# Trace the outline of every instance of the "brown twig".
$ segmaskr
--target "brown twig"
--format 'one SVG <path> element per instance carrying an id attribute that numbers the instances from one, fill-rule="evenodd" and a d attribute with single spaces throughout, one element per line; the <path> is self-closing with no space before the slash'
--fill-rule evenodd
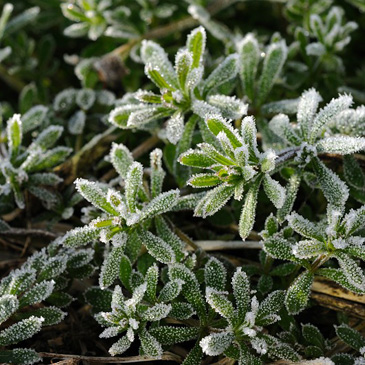
<path id="1" fill-rule="evenodd" d="M 61 354 L 45 352 L 41 352 L 37 353 L 43 358 L 66 359 L 70 359 L 76 361 L 87 361 L 91 363 L 99 363 L 103 364 L 112 363 L 137 363 L 149 361 L 174 361 L 180 364 L 182 361 L 181 357 L 170 352 L 165 352 L 162 357 L 158 359 L 146 356 L 141 356 L 119 357 L 105 357 L 87 356 L 77 355 Z"/>
<path id="2" fill-rule="evenodd" d="M 38 229 L 27 229 L 16 228 L 6 231 L 0 231 L 0 236 L 7 237 L 36 237 L 47 238 L 52 240 L 56 238 L 57 238 L 58 235 L 56 233 Z"/>

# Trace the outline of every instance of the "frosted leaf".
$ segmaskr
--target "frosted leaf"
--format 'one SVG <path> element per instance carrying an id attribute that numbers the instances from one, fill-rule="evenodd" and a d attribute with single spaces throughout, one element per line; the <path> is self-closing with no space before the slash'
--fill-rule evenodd
<path id="1" fill-rule="evenodd" d="M 159 300 L 163 302 L 167 302 L 171 301 L 177 297 L 180 293 L 182 289 L 183 281 L 179 279 L 175 279 L 177 280 L 172 280 L 167 283 L 160 291 Z"/>
<path id="2" fill-rule="evenodd" d="M 42 124 L 45 118 L 48 111 L 48 108 L 42 105 L 38 105 L 29 109 L 22 117 L 22 125 L 23 133 L 26 133 L 33 130 Z"/>
<path id="3" fill-rule="evenodd" d="M 245 165 L 249 164 L 248 163 L 248 150 L 246 146 L 242 146 L 237 148 L 234 150 L 234 155 L 235 159 L 239 165 L 239 166 L 243 168 L 246 167 L 250 167 Z M 248 180 L 247 178 L 246 180 Z"/>
<path id="4" fill-rule="evenodd" d="M 275 152 L 271 149 L 268 150 L 260 155 L 261 169 L 262 172 L 271 172 L 275 167 L 275 161 L 277 158 L 278 157 Z"/>
<path id="5" fill-rule="evenodd" d="M 44 281 L 37 284 L 27 292 L 26 291 L 25 295 L 21 298 L 19 303 L 20 307 L 24 307 L 30 305 L 36 304 L 46 299 L 50 296 L 54 289 L 55 284 L 56 283 L 52 280 L 48 281 Z"/>
<path id="6" fill-rule="evenodd" d="M 170 245 L 160 238 L 154 235 L 148 231 L 143 231 L 138 233 L 141 240 L 146 247 L 149 252 L 154 258 L 160 262 L 167 264 L 175 262 L 176 258 L 175 259 L 175 254 Z"/>
<path id="7" fill-rule="evenodd" d="M 301 95 L 300 100 L 298 107 L 297 118 L 299 126 L 302 132 L 304 138 L 309 138 L 309 134 L 311 130 L 314 117 L 315 117 L 319 103 L 323 100 L 320 94 L 313 88 L 306 91 Z"/>
<path id="8" fill-rule="evenodd" d="M 63 130 L 63 126 L 49 126 L 49 127 L 42 131 L 32 143 L 29 148 L 34 149 L 41 148 L 42 150 L 46 150 L 52 147 L 58 140 L 62 134 Z"/>
<path id="9" fill-rule="evenodd" d="M 20 342 L 31 337 L 35 334 L 41 330 L 42 324 L 45 318 L 32 316 L 28 318 L 14 324 L 0 332 L 0 346 L 6 346 Z"/>
<path id="10" fill-rule="evenodd" d="M 14 313 L 18 310 L 19 304 L 17 297 L 13 295 L 12 295 L 7 294 L 0 297 L 0 324 L 4 322 Z"/>
<path id="11" fill-rule="evenodd" d="M 256 179 L 251 186 L 248 191 L 245 197 L 244 202 L 241 213 L 239 223 L 239 234 L 243 240 L 247 238 L 251 231 L 254 225 L 257 202 L 257 200 L 259 189 L 261 183 L 261 179 L 257 178 Z"/>
<path id="12" fill-rule="evenodd" d="M 125 182 L 125 194 L 127 205 L 129 209 L 132 213 L 136 212 L 136 206 L 137 194 L 142 185 L 143 173 L 143 166 L 138 162 L 133 162 L 129 168 Z"/>
<path id="13" fill-rule="evenodd" d="M 184 282 L 183 287 L 182 293 L 190 304 L 191 304 L 196 311 L 199 317 L 206 318 L 206 312 L 205 301 L 201 293 L 199 284 L 197 279 L 193 272 L 188 269 L 185 265 L 177 263 L 169 267 L 169 274 L 170 280 L 174 280 L 179 279 Z"/>
<path id="14" fill-rule="evenodd" d="M 257 102 L 260 106 L 265 101 L 274 84 L 277 80 L 280 74 L 286 60 L 288 51 L 285 41 L 282 40 L 277 42 L 273 43 L 268 47 L 264 61 L 262 72 L 260 78 L 258 82 L 258 93 Z"/>
<path id="15" fill-rule="evenodd" d="M 53 108 L 54 108 L 56 112 L 65 112 L 71 109 L 71 108 L 75 103 L 76 94 L 76 90 L 71 88 L 64 90 L 57 94 L 54 100 L 53 104 Z"/>
<path id="16" fill-rule="evenodd" d="M 209 191 L 201 201 L 199 202 L 194 211 L 194 216 L 200 216 L 204 218 L 208 216 L 212 215 L 221 209 L 227 202 L 231 198 L 234 193 L 234 186 L 228 185 L 226 182 Z"/>
<path id="17" fill-rule="evenodd" d="M 317 42 L 314 42 L 307 45 L 306 44 L 305 50 L 307 55 L 311 56 L 315 56 L 320 57 L 324 55 L 326 51 L 326 50 L 325 46 L 321 43 Z"/>
<path id="18" fill-rule="evenodd" d="M 194 69 L 199 67 L 203 62 L 203 57 L 205 49 L 206 43 L 206 33 L 204 28 L 200 26 L 192 31 L 188 36 L 187 39 L 187 45 L 186 43 L 187 48 L 192 55 L 192 68 Z"/>
<path id="19" fill-rule="evenodd" d="M 82 133 L 84 129 L 86 118 L 85 111 L 81 110 L 76 112 L 76 113 L 72 115 L 68 122 L 68 130 L 71 134 L 76 135 L 78 135 Z"/>
<path id="20" fill-rule="evenodd" d="M 85 110 L 89 110 L 93 105 L 95 103 L 96 97 L 94 90 L 90 89 L 82 89 L 77 92 L 76 97 L 76 102 L 81 109 Z"/>
<path id="21" fill-rule="evenodd" d="M 297 314 L 303 310 L 304 310 L 308 302 L 310 293 L 310 289 L 314 278 L 314 276 L 310 271 L 305 271 L 300 275 L 296 278 L 287 291 L 285 299 L 285 305 L 290 315 L 291 314 Z"/>
<path id="22" fill-rule="evenodd" d="M 147 289 L 147 285 L 145 282 L 134 289 L 132 297 L 125 302 L 126 306 L 133 308 L 139 303 L 141 302 L 144 296 Z"/>
<path id="23" fill-rule="evenodd" d="M 103 191 L 102 186 L 98 183 L 89 181 L 85 179 L 79 178 L 75 182 L 76 188 L 79 193 L 88 201 L 98 208 L 112 215 L 116 216 L 120 215 L 118 213 L 107 200 L 107 194 Z"/>
<path id="24" fill-rule="evenodd" d="M 229 347 L 232 342 L 234 338 L 234 337 L 233 333 L 229 332 L 223 332 L 219 333 L 215 333 L 205 337 L 200 341 L 200 345 L 204 353 L 205 353 L 210 356 L 216 356 L 221 354 Z"/>
<path id="25" fill-rule="evenodd" d="M 298 110 L 299 98 L 295 99 L 285 99 L 278 101 L 268 103 L 263 105 L 261 109 L 263 114 L 270 115 L 275 115 L 281 113 L 288 115 L 291 115 L 296 114 L 297 110 Z"/>
<path id="26" fill-rule="evenodd" d="M 302 236 L 308 238 L 317 239 L 315 240 L 323 241 L 324 239 L 324 235 L 322 231 L 319 226 L 312 222 L 306 219 L 297 213 L 293 212 L 288 216 L 286 218 L 290 227 L 296 232 Z"/>
<path id="27" fill-rule="evenodd" d="M 160 327 L 152 328 L 149 332 L 163 345 L 174 345 L 174 344 L 191 340 L 197 338 L 199 330 L 193 327 L 187 327 L 165 326 L 158 326 Z"/>
<path id="28" fill-rule="evenodd" d="M 257 353 L 261 355 L 265 355 L 267 352 L 267 344 L 264 339 L 256 337 L 253 337 L 250 342 L 253 348 Z"/>
<path id="29" fill-rule="evenodd" d="M 134 160 L 132 155 L 128 148 L 122 144 L 119 144 L 113 143 L 112 146 L 110 153 L 110 159 L 113 166 L 120 176 L 123 178 L 127 175 L 128 170 L 130 166 L 133 162 Z"/>
<path id="30" fill-rule="evenodd" d="M 346 185 L 333 171 L 328 168 L 316 157 L 312 160 L 314 171 L 318 179 L 320 185 L 327 200 L 333 207 L 337 207 L 339 209 L 343 209 L 349 195 L 349 191 Z"/>
<path id="31" fill-rule="evenodd" d="M 365 149 L 365 138 L 354 137 L 346 136 L 332 136 L 334 137 L 329 137 L 320 140 L 317 144 L 317 149 L 319 153 L 333 153 L 342 155 L 351 154 Z"/>
<path id="32" fill-rule="evenodd" d="M 255 92 L 255 81 L 257 70 L 258 65 L 260 60 L 260 50 L 259 45 L 256 39 L 252 33 L 248 33 L 243 39 L 237 46 L 239 54 L 239 71 L 244 87 L 245 93 L 252 102 L 254 100 Z"/>
<path id="33" fill-rule="evenodd" d="M 361 350 L 365 345 L 365 339 L 359 332 L 345 324 L 342 324 L 338 326 L 335 326 L 336 333 L 338 337 L 352 348 L 358 351 L 362 351 Z"/>
<path id="34" fill-rule="evenodd" d="M 275 134 L 291 144 L 296 145 L 300 145 L 301 141 L 300 137 L 297 134 L 290 123 L 289 120 L 288 116 L 284 114 L 279 114 L 272 118 L 272 119 L 269 124 L 269 127 Z"/>
<path id="35" fill-rule="evenodd" d="M 64 245 L 72 247 L 77 247 L 85 245 L 90 242 L 94 241 L 98 236 L 100 231 L 100 228 L 89 225 L 91 226 L 78 227 L 66 233 L 66 235 L 64 236 L 62 241 Z"/>
<path id="36" fill-rule="evenodd" d="M 243 103 L 243 102 L 234 96 L 218 95 L 212 95 L 208 97 L 208 103 L 212 105 L 219 110 L 224 118 L 234 119 L 234 120 L 242 118 L 242 116 L 247 114 L 248 104 Z"/>
<path id="37" fill-rule="evenodd" d="M 243 143 L 242 139 L 237 130 L 237 129 L 233 128 L 231 123 L 223 118 L 220 114 L 212 114 L 208 115 L 205 121 L 210 131 L 216 136 L 222 132 L 226 135 L 230 142 L 233 147 L 236 148 L 243 147 Z"/>
<path id="38" fill-rule="evenodd" d="M 14 363 L 26 365 L 30 365 L 38 362 L 42 360 L 41 359 L 39 355 L 32 349 L 22 348 L 16 348 L 8 351 L 12 354 L 8 354 L 8 358 L 6 361 L 10 363 Z M 6 355 L 4 356 L 4 351 L 2 351 L 2 355 L 6 359 Z"/>
<path id="39" fill-rule="evenodd" d="M 192 105 L 191 107 L 193 112 L 199 116 L 200 118 L 205 119 L 214 114 L 219 115 L 220 111 L 217 107 L 214 106 L 207 103 L 206 101 L 202 100 L 193 100 Z"/>
<path id="40" fill-rule="evenodd" d="M 319 256 L 319 255 L 327 253 L 326 245 L 322 242 L 313 240 L 303 240 L 305 241 L 300 241 L 293 246 L 293 253 L 296 257 L 301 258 L 309 258 Z"/>
<path id="41" fill-rule="evenodd" d="M 206 300 L 209 305 L 218 313 L 223 317 L 229 319 L 227 320 L 232 320 L 234 316 L 234 310 L 233 306 L 231 302 L 227 297 L 228 292 L 220 292 L 208 287 L 206 290 Z"/>
<path id="42" fill-rule="evenodd" d="M 145 276 L 145 280 L 147 284 L 146 297 L 147 300 L 152 303 L 155 303 L 156 299 L 156 295 L 158 280 L 159 272 L 158 268 L 156 264 L 150 266 L 147 271 Z"/>
<path id="43" fill-rule="evenodd" d="M 365 226 L 365 206 L 362 206 L 362 207 L 356 210 L 352 209 L 344 216 L 343 223 L 345 227 L 347 236 L 348 235 L 352 235 L 357 231 Z"/>
<path id="44" fill-rule="evenodd" d="M 163 153 L 160 149 L 156 148 L 150 154 L 150 162 L 151 170 L 150 187 L 152 199 L 156 197 L 161 193 L 162 189 L 163 182 L 166 174 L 163 169 L 162 166 L 162 157 Z"/>
<path id="45" fill-rule="evenodd" d="M 318 135 L 321 131 L 324 126 L 325 126 L 342 111 L 348 109 L 352 105 L 353 101 L 352 96 L 348 95 L 340 95 L 338 98 L 334 99 L 323 108 L 319 112 L 313 121 L 312 127 L 310 133 L 310 142 L 314 142 Z"/>
<path id="46" fill-rule="evenodd" d="M 264 249 L 267 254 L 272 257 L 275 258 L 283 260 L 297 261 L 292 253 L 292 245 L 285 239 L 281 237 L 277 236 L 274 236 L 270 237 L 264 241 Z"/>
<path id="47" fill-rule="evenodd" d="M 351 258 L 346 254 L 342 252 L 337 252 L 336 257 L 343 272 L 350 283 L 358 288 L 363 291 L 365 290 L 365 276 L 363 271 L 361 267 Z"/>
<path id="48" fill-rule="evenodd" d="M 241 132 L 243 139 L 245 143 L 248 147 L 250 155 L 250 157 L 256 158 L 259 154 L 259 152 L 257 148 L 257 141 L 256 137 L 257 131 L 255 120 L 253 116 L 248 116 L 243 118 L 241 125 Z"/>
<path id="49" fill-rule="evenodd" d="M 193 90 L 202 80 L 204 72 L 204 68 L 203 66 L 199 66 L 199 67 L 192 69 L 187 76 L 186 85 L 187 90 Z"/>
<path id="50" fill-rule="evenodd" d="M 180 320 L 185 320 L 191 318 L 194 314 L 195 316 L 196 312 L 193 307 L 193 306 L 188 303 L 180 302 L 173 302 L 172 305 L 172 309 L 170 313 L 169 312 L 169 317 Z"/>
<path id="51" fill-rule="evenodd" d="M 232 286 L 238 312 L 239 319 L 243 321 L 249 309 L 250 303 L 250 286 L 248 278 L 246 273 L 239 268 L 238 268 L 234 274 L 232 278 Z"/>
<path id="52" fill-rule="evenodd" d="M 141 56 L 142 60 L 146 65 L 149 64 L 153 68 L 158 68 L 161 72 L 162 76 L 165 78 L 169 85 L 174 86 L 172 87 L 177 88 L 178 84 L 177 77 L 174 69 L 172 65 L 168 59 L 167 55 L 163 48 L 156 43 L 152 41 L 148 40 L 143 40 L 141 47 Z"/>
<path id="53" fill-rule="evenodd" d="M 12 118 L 8 121 L 7 126 L 7 136 L 8 140 L 9 152 L 13 159 L 18 153 L 21 145 L 23 132 L 22 129 L 22 122 L 20 118 L 20 114 L 14 114 Z"/>
<path id="54" fill-rule="evenodd" d="M 299 354 L 293 349 L 291 345 L 284 343 L 280 341 L 274 337 L 266 334 L 265 334 L 261 336 L 266 342 L 268 346 L 268 353 L 270 357 L 278 358 L 295 362 L 299 361 L 301 358 Z"/>
<path id="55" fill-rule="evenodd" d="M 129 327 L 126 334 L 127 337 L 130 342 L 134 342 L 135 338 L 135 334 L 133 328 L 134 327 Z M 134 319 L 130 319 L 130 324 L 133 320 Z"/>
<path id="56" fill-rule="evenodd" d="M 109 327 L 104 330 L 99 336 L 101 338 L 109 338 L 117 336 L 119 333 L 119 326 L 114 326 L 116 327 Z"/>
<path id="57" fill-rule="evenodd" d="M 101 268 L 99 280 L 99 284 L 102 289 L 104 289 L 112 285 L 115 280 L 118 276 L 119 272 L 119 268 L 120 262 L 124 252 L 124 247 L 113 247 L 113 248 L 105 260 Z"/>
<path id="58" fill-rule="evenodd" d="M 158 321 L 168 316 L 168 315 L 171 310 L 171 305 L 169 304 L 159 303 L 154 306 L 147 309 L 141 316 L 143 320 L 150 321 Z"/>
<path id="59" fill-rule="evenodd" d="M 263 181 L 263 187 L 266 194 L 276 208 L 280 208 L 283 206 L 285 199 L 285 188 L 282 187 L 276 180 L 272 179 L 270 175 L 266 174 L 265 175 Z"/>
<path id="60" fill-rule="evenodd" d="M 215 89 L 219 86 L 227 82 L 235 77 L 237 73 L 237 62 L 238 58 L 237 54 L 233 54 L 226 57 L 224 61 L 220 63 L 218 67 L 214 69 L 214 70 L 207 78 L 204 83 L 204 93 L 207 94 Z"/>
<path id="61" fill-rule="evenodd" d="M 126 336 L 124 336 L 117 341 L 117 342 L 113 344 L 109 350 L 109 353 L 113 356 L 122 354 L 131 346 L 131 342 L 129 340 Z"/>
<path id="62" fill-rule="evenodd" d="M 129 104 L 127 105 L 119 106 L 112 110 L 109 115 L 108 119 L 109 123 L 110 123 L 120 128 L 124 129 L 128 128 L 127 124 L 130 116 L 132 112 L 138 111 L 142 109 L 145 109 L 145 105 L 141 104 Z"/>
<path id="63" fill-rule="evenodd" d="M 213 165 L 216 164 L 216 161 L 210 157 L 205 153 L 202 151 L 198 151 L 191 149 L 190 149 L 185 152 L 179 156 L 179 162 L 184 165 L 194 167 L 205 168 L 209 168 Z"/>
<path id="64" fill-rule="evenodd" d="M 271 293 L 263 300 L 259 306 L 255 323 L 262 326 L 266 326 L 280 320 L 280 316 L 276 315 L 284 305 L 285 291 L 278 290 Z"/>
<path id="65" fill-rule="evenodd" d="M 176 144 L 181 138 L 183 133 L 184 127 L 184 118 L 182 114 L 180 113 L 175 113 L 167 122 L 166 128 L 167 138 L 172 144 Z"/>
<path id="66" fill-rule="evenodd" d="M 182 90 L 185 90 L 186 82 L 187 77 L 190 70 L 193 62 L 193 58 L 192 54 L 193 53 L 188 50 L 184 49 L 180 49 L 177 53 L 175 59 L 175 67 L 176 73 L 178 77 L 179 83 Z"/>
<path id="67" fill-rule="evenodd" d="M 156 358 L 161 358 L 163 351 L 161 344 L 157 341 L 155 337 L 154 337 L 149 333 L 145 330 L 143 332 L 139 334 L 139 338 L 141 343 L 141 347 L 144 353 L 149 356 Z"/>
<path id="68" fill-rule="evenodd" d="M 154 121 L 171 115 L 173 111 L 172 109 L 168 109 L 164 107 L 157 107 L 149 105 L 139 109 L 131 112 L 128 118 L 126 126 L 128 128 L 134 128 L 141 129 L 146 128 L 147 124 Z"/>
<path id="69" fill-rule="evenodd" d="M 299 188 L 301 180 L 299 174 L 293 174 L 290 178 L 288 184 L 287 182 L 286 191 L 286 197 L 283 206 L 278 210 L 277 215 L 278 222 L 281 223 L 285 220 L 286 216 L 290 213 L 293 208 L 294 204 Z"/>
<path id="70" fill-rule="evenodd" d="M 222 262 L 215 258 L 211 257 L 204 267 L 204 274 L 206 286 L 214 289 L 218 291 L 222 291 L 225 289 L 227 272 Z"/>
<path id="71" fill-rule="evenodd" d="M 216 163 L 227 166 L 234 166 L 235 162 L 229 158 L 225 156 L 212 145 L 208 143 L 201 143 L 197 145 L 206 155 L 213 159 Z"/>

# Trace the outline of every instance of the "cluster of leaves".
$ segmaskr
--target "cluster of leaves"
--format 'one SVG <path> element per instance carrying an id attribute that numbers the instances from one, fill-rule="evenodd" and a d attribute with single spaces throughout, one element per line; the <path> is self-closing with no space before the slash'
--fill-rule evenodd
<path id="1" fill-rule="evenodd" d="M 75 301 L 71 284 L 82 279 L 85 292 L 77 299 L 90 310 L 103 329 L 99 338 L 108 339 L 110 356 L 132 353 L 139 346 L 139 355 L 158 360 L 178 342 L 188 349 L 183 365 L 196 365 L 213 357 L 227 357 L 232 363 L 257 365 L 277 360 L 298 361 L 304 358 L 330 364 L 362 364 L 365 353 L 365 339 L 342 318 L 328 330 L 353 349 L 353 354 L 334 354 L 333 345 L 314 323 L 302 323 L 302 312 L 311 313 L 309 296 L 315 277 L 326 278 L 357 294 L 365 295 L 365 177 L 361 153 L 365 148 L 365 106 L 352 104 L 362 98 L 347 75 L 348 60 L 344 56 L 362 24 L 347 20 L 348 12 L 328 0 L 291 0 L 279 6 L 289 23 L 286 36 L 273 31 L 265 35 L 255 29 L 233 29 L 237 23 L 232 10 L 260 5 L 194 0 L 178 3 L 168 0 L 91 0 L 57 1 L 36 0 L 40 7 L 30 8 L 27 0 L 22 4 L 4 4 L 0 18 L 0 77 L 19 93 L 17 115 L 12 98 L 0 103 L 0 214 L 0 235 L 15 248 L 20 243 L 12 238 L 27 236 L 23 253 L 32 245 L 33 236 L 50 237 L 42 228 L 52 226 L 63 232 L 58 239 L 36 252 L 0 282 L 0 361 L 10 363 L 31 364 L 41 360 L 35 350 L 13 347 L 47 327 L 63 321 L 65 309 Z M 193 239 L 204 236 L 207 225 L 210 238 L 219 234 L 210 226 L 221 212 L 232 212 L 230 226 L 243 241 L 253 236 L 262 238 L 259 263 L 243 264 L 221 255 L 209 255 L 179 228 L 197 233 Z M 118 67 L 125 67 L 124 96 L 99 83 L 107 63 L 116 61 L 119 54 Z M 56 38 L 64 36 L 64 66 L 52 83 L 54 97 L 50 98 L 47 86 L 58 63 L 51 60 Z M 171 48 L 170 31 L 190 27 L 201 24 L 189 33 L 183 47 L 178 33 Z M 39 36 L 39 49 L 35 44 L 33 30 L 26 34 L 32 23 L 41 30 L 63 27 L 52 34 Z M 71 64 L 82 86 L 63 80 Z M 68 38 L 87 37 L 86 47 L 72 55 L 81 42 Z M 192 210 L 199 223 L 191 230 L 191 214 Z M 359 0 L 347 0 L 350 5 L 363 9 Z M 219 22 L 212 15 L 227 7 Z M 176 53 L 174 65 L 169 59 L 169 53 Z M 166 48 L 151 39 L 160 37 Z M 79 209 L 82 199 L 90 204 Z M 45 209 L 35 205 L 36 197 Z M 223 21 L 233 22 L 229 29 Z"/>
<path id="2" fill-rule="evenodd" d="M 91 262 L 95 252 L 89 249 L 77 250 L 59 248 L 58 242 L 54 242 L 45 249 L 32 255 L 21 268 L 13 271 L 0 281 L 0 322 L 2 329 L 0 333 L 0 346 L 11 346 L 30 338 L 41 330 L 45 326 L 52 326 L 63 320 L 66 313 L 59 308 L 67 307 L 74 299 L 66 292 L 74 278 L 88 278 L 94 271 L 94 267 Z M 20 348 L 13 348 L 8 350 L 0 350 L 0 358 L 3 363 L 32 364 L 41 360 L 34 349 Z"/>

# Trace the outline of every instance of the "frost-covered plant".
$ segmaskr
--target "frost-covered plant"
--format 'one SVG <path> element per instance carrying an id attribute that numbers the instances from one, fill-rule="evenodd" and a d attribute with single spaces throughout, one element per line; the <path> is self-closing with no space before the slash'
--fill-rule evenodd
<path id="1" fill-rule="evenodd" d="M 237 74 L 237 54 L 232 54 L 226 58 L 204 80 L 204 57 L 206 42 L 206 34 L 204 28 L 200 27 L 190 33 L 187 39 L 186 47 L 179 50 L 175 58 L 175 68 L 170 62 L 166 53 L 161 46 L 152 41 L 143 41 L 141 49 L 141 57 L 145 67 L 145 72 L 148 77 L 160 90 L 160 95 L 149 91 L 138 90 L 134 95 L 135 99 L 139 100 L 139 103 L 126 105 L 116 108 L 110 113 L 109 121 L 120 128 L 137 129 L 156 129 L 156 122 L 162 119 L 167 120 L 164 133 L 159 135 L 174 144 L 184 138 L 184 144 L 191 144 L 186 141 L 190 139 L 196 123 L 196 118 L 191 118 L 186 122 L 187 117 L 192 112 L 203 118 L 207 112 L 221 113 L 226 117 L 237 119 L 247 113 L 247 105 L 236 98 L 224 95 L 220 95 L 219 88 L 235 78 Z"/>
<path id="2" fill-rule="evenodd" d="M 129 150 L 123 144 L 114 144 L 110 154 L 110 159 L 115 169 L 119 175 L 120 183 L 123 187 L 123 192 L 112 187 L 83 179 L 76 180 L 76 186 L 79 193 L 97 209 L 85 209 L 85 220 L 91 220 L 88 225 L 69 231 L 63 240 L 65 245 L 75 247 L 83 245 L 98 238 L 106 244 L 112 242 L 112 248 L 104 263 L 100 278 L 100 285 L 105 288 L 111 285 L 119 274 L 116 265 L 126 251 L 130 259 L 133 263 L 139 255 L 142 245 L 144 245 L 152 256 L 161 263 L 167 264 L 181 261 L 184 257 L 184 244 L 173 231 L 168 222 L 163 216 L 166 212 L 191 209 L 199 198 L 199 195 L 188 195 L 181 197 L 178 189 L 172 190 L 162 193 L 162 187 L 165 175 L 162 165 L 162 150 L 156 149 L 151 152 L 150 179 L 150 185 L 146 184 L 143 176 L 145 171 L 140 163 L 135 161 Z M 154 228 L 159 236 L 150 231 Z"/>
<path id="3" fill-rule="evenodd" d="M 133 3 L 123 0 L 78 0 L 74 2 L 67 1 L 60 5 L 64 16 L 75 23 L 64 29 L 64 35 L 71 37 L 82 37 L 87 35 L 90 40 L 96 40 L 103 35 L 114 38 L 131 39 L 139 38 L 142 29 L 144 30 L 148 24 L 157 18 L 165 19 L 171 16 L 178 7 L 171 2 L 160 4 L 150 0 L 144 1 L 137 1 Z"/>
<path id="4" fill-rule="evenodd" d="M 51 190 L 47 189 L 42 186 L 55 186 L 63 180 L 49 170 L 58 165 L 66 159 L 70 154 L 72 149 L 66 147 L 60 146 L 53 147 L 63 132 L 63 128 L 59 126 L 51 126 L 42 131 L 32 142 L 28 147 L 22 145 L 23 140 L 28 132 L 34 128 L 33 121 L 34 113 L 30 118 L 28 114 L 22 123 L 20 114 L 15 114 L 7 123 L 6 130 L 2 131 L 0 139 L 7 143 L 7 148 L 3 143 L 0 153 L 0 190 L 2 197 L 13 195 L 17 206 L 22 209 L 25 208 L 25 200 L 24 191 L 26 190 L 41 200 L 45 207 L 51 208 L 55 201 L 54 195 Z M 43 112 L 42 106 L 38 111 Z"/>
<path id="5" fill-rule="evenodd" d="M 364 207 L 351 211 L 344 215 L 343 211 L 329 205 L 327 211 L 327 218 L 317 223 L 311 222 L 294 211 L 286 217 L 290 228 L 304 239 L 296 241 L 291 238 L 286 238 L 280 233 L 274 233 L 264 241 L 264 248 L 267 254 L 276 259 L 292 261 L 306 269 L 296 278 L 287 291 L 285 303 L 289 313 L 295 314 L 306 308 L 311 286 L 315 275 L 319 275 L 335 281 L 343 287 L 354 292 L 361 294 L 365 293 L 365 276 L 357 261 L 365 259 L 364 239 L 361 235 L 357 235 L 364 227 L 365 222 Z M 327 261 L 332 259 L 337 260 L 339 267 L 322 267 Z"/>
<path id="6" fill-rule="evenodd" d="M 278 339 L 264 332 L 263 328 L 280 320 L 278 313 L 284 304 L 285 291 L 274 291 L 260 303 L 254 295 L 251 299 L 250 284 L 247 275 L 239 268 L 232 277 L 232 286 L 235 306 L 228 296 L 228 292 L 224 291 L 226 284 L 226 273 L 224 268 L 218 260 L 210 260 L 205 267 L 206 293 L 206 300 L 213 309 L 227 321 L 227 328 L 218 330 L 200 340 L 200 346 L 207 355 L 216 356 L 225 352 L 226 356 L 236 358 L 242 364 L 262 364 L 258 356 L 265 355 L 271 358 L 279 358 L 293 361 L 297 361 L 301 358 L 292 348 Z M 254 348 L 255 354 L 250 350 Z"/>
<path id="7" fill-rule="evenodd" d="M 270 176 L 275 170 L 277 155 L 272 149 L 265 152 L 259 152 L 256 136 L 257 131 L 254 117 L 245 117 L 241 124 L 241 132 L 233 128 L 228 121 L 219 116 L 211 116 L 206 119 L 207 128 L 215 135 L 220 145 L 216 148 L 213 144 L 201 143 L 195 151 L 191 149 L 179 156 L 179 162 L 188 166 L 210 170 L 212 172 L 193 175 L 188 182 L 191 186 L 199 188 L 214 187 L 199 202 L 194 211 L 194 215 L 205 217 L 213 214 L 223 207 L 232 196 L 237 200 L 241 200 L 244 196 L 244 201 L 239 224 L 240 235 L 244 239 L 249 235 L 254 223 L 258 192 L 262 183 L 265 192 L 276 208 L 281 208 L 285 200 L 285 189 Z"/>

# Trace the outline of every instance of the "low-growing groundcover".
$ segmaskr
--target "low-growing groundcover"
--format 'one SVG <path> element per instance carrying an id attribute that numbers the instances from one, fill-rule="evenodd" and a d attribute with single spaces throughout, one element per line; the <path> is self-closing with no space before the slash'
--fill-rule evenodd
<path id="1" fill-rule="evenodd" d="M 361 0 L 268 0 L 264 1 L 224 0 L 23 0 L 0 4 L 0 271 L 0 363 L 120 363 L 143 362 L 198 364 L 314 364 L 365 365 L 365 171 L 365 54 L 363 43 L 365 32 L 365 3 Z"/>

